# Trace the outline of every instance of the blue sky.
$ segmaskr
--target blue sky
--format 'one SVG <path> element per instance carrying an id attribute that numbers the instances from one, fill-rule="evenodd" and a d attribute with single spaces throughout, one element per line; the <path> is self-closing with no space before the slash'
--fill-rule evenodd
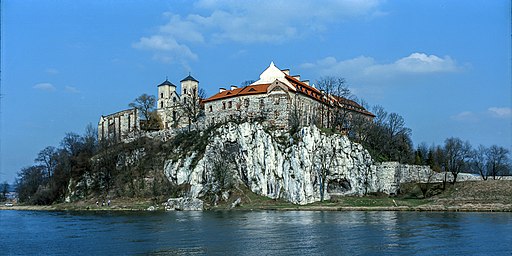
<path id="1" fill-rule="evenodd" d="M 1 5 L 1 144 L 0 181 L 13 181 L 18 170 L 31 164 L 39 151 L 49 145 L 57 146 L 67 131 L 82 134 L 87 123 L 97 124 L 100 115 L 125 109 L 132 100 L 143 93 L 156 95 L 157 85 L 167 78 L 176 84 L 190 72 L 210 96 L 220 88 L 254 79 L 273 61 L 280 68 L 290 68 L 292 73 L 313 81 L 325 75 L 345 77 L 352 91 L 371 105 L 382 105 L 387 111 L 401 114 L 412 131 L 414 143 L 442 144 L 445 138 L 455 136 L 471 142 L 473 146 L 497 144 L 512 149 L 511 72 L 511 2 L 504 0 L 486 1 L 407 1 L 351 0 L 329 1 L 221 1 L 211 0 L 189 1 L 179 0 L 173 1 L 141 0 L 113 1 L 2 0 Z"/>

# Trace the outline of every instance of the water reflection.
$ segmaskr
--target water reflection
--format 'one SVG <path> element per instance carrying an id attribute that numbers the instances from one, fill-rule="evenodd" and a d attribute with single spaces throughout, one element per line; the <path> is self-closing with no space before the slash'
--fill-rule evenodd
<path id="1" fill-rule="evenodd" d="M 440 213 L 418 212 L 276 212 L 272 211 L 240 212 L 181 212 L 159 213 L 101 213 L 0 211 L 0 241 L 2 241 L 2 254 L 26 255 L 31 254 L 75 255 L 106 254 L 204 255 L 295 255 L 299 253 L 307 255 L 471 255 L 510 255 L 512 243 L 512 213 Z"/>

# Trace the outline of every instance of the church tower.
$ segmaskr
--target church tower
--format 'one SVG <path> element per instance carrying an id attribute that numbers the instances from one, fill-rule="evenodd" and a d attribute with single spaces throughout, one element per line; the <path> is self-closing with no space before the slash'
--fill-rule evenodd
<path id="1" fill-rule="evenodd" d="M 184 103 L 185 103 L 189 100 L 198 100 L 198 87 L 199 81 L 194 78 L 189 74 L 187 77 L 180 81 L 181 83 L 181 98 L 183 102 Z"/>
<path id="2" fill-rule="evenodd" d="M 158 86 L 158 94 L 157 109 L 162 109 L 170 107 L 175 104 L 177 103 L 178 99 L 176 93 L 176 85 L 173 84 L 166 79 L 164 82 L 159 85 Z"/>

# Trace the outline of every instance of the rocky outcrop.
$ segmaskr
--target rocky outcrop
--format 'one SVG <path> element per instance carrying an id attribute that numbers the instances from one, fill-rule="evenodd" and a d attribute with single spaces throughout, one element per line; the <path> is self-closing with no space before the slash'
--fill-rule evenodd
<path id="1" fill-rule="evenodd" d="M 169 198 L 167 202 L 163 204 L 167 212 L 168 211 L 202 211 L 203 209 L 203 201 L 199 199 L 195 198 L 185 197 L 182 197 L 178 198 Z"/>
<path id="2" fill-rule="evenodd" d="M 240 124 L 228 123 L 214 131 L 204 152 L 192 152 L 186 157 L 175 160 L 171 159 L 166 161 L 164 170 L 170 180 L 178 184 L 190 184 L 190 197 L 196 198 L 204 195 L 212 191 L 218 191 L 220 184 L 228 179 L 235 183 L 243 183 L 255 193 L 272 198 L 281 198 L 296 204 L 305 204 L 329 198 L 333 195 L 362 195 L 366 193 L 380 191 L 383 187 L 378 181 L 376 168 L 372 168 L 372 160 L 369 154 L 361 145 L 349 141 L 347 137 L 338 134 L 326 135 L 314 126 L 302 128 L 295 138 L 279 131 L 268 132 L 260 125 L 256 123 L 246 123 Z"/>

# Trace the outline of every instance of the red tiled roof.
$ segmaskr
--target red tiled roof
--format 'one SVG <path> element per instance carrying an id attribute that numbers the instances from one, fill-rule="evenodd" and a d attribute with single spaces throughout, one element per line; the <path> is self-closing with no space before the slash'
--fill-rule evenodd
<path id="1" fill-rule="evenodd" d="M 336 105 L 347 109 L 353 111 L 367 115 L 375 117 L 375 115 L 368 111 L 363 107 L 358 104 L 354 101 L 341 97 L 337 96 L 325 97 L 320 90 L 305 83 L 299 80 L 292 76 L 285 74 L 285 78 L 292 84 L 296 91 L 307 96 L 325 104 L 330 105 Z M 250 85 L 242 88 L 238 88 L 233 90 L 227 90 L 218 93 L 209 98 L 202 101 L 207 102 L 223 99 L 239 96 L 259 94 L 266 93 L 268 88 L 271 84 L 259 84 L 257 85 Z"/>
<path id="2" fill-rule="evenodd" d="M 229 98 L 237 96 L 250 95 L 266 93 L 268 88 L 270 84 L 260 84 L 256 85 L 252 85 L 241 88 L 239 88 L 232 90 L 227 90 L 218 93 L 209 98 L 206 99 L 202 102 L 208 102 L 223 99 Z"/>

